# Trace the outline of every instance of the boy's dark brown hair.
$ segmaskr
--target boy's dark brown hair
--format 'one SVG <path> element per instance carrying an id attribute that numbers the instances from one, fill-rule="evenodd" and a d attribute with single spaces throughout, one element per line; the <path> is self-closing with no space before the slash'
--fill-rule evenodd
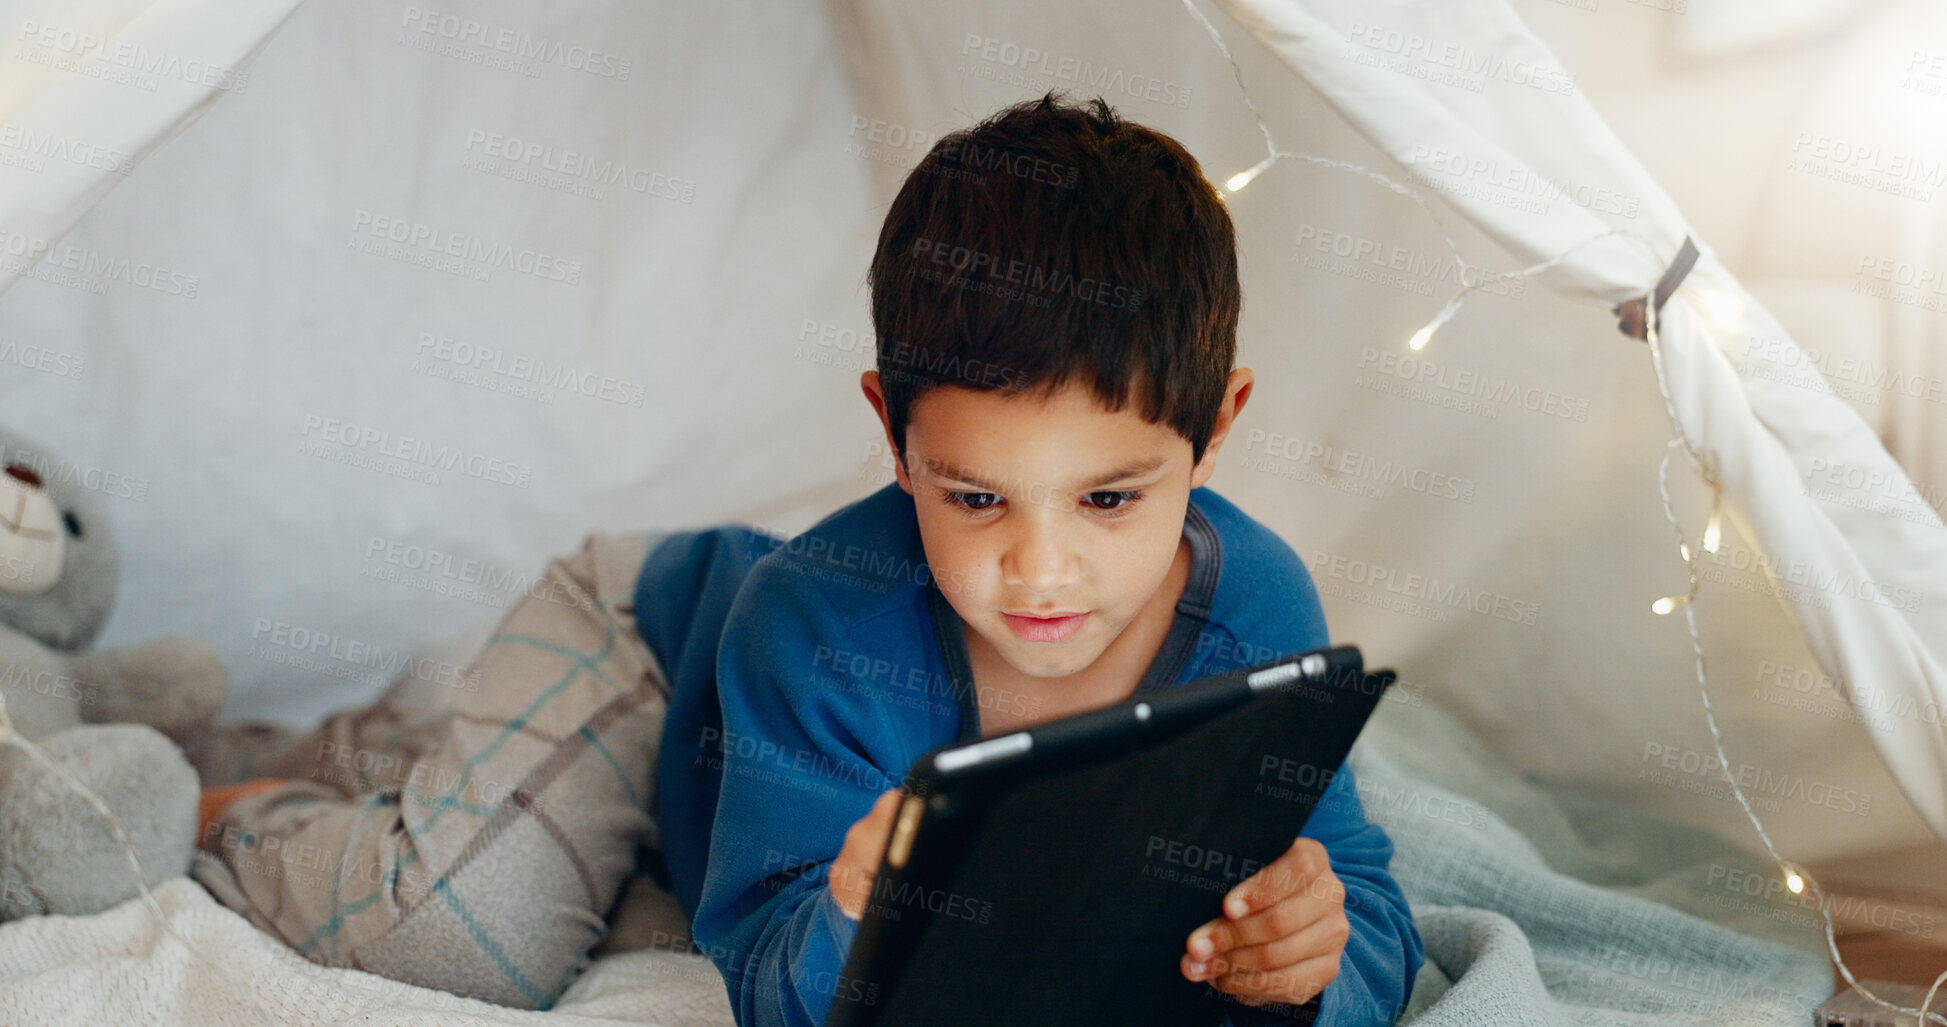
<path id="1" fill-rule="evenodd" d="M 1084 383 L 1106 410 L 1117 411 L 1133 398 L 1146 422 L 1167 424 L 1191 443 L 1194 460 L 1201 460 L 1232 370 L 1241 300 L 1233 226 L 1220 196 L 1184 147 L 1169 136 L 1120 118 L 1102 98 L 1071 106 L 1052 90 L 941 138 L 910 173 L 888 211 L 868 274 L 879 373 L 894 441 L 904 462 L 906 426 L 915 401 L 941 385 L 1046 396 L 1073 379 Z"/>

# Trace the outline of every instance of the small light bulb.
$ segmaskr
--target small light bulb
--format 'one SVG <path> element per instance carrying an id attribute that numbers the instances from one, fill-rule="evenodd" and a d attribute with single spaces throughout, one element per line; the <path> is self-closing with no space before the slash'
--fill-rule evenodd
<path id="1" fill-rule="evenodd" d="M 1274 156 L 1269 156 L 1252 167 L 1231 177 L 1226 183 L 1226 190 L 1232 193 L 1239 192 L 1267 168 L 1278 159 Z"/>
<path id="2" fill-rule="evenodd" d="M 1785 882 L 1787 887 L 1792 893 L 1797 894 L 1802 893 L 1804 889 L 1804 881 L 1798 873 L 1794 872 L 1788 874 Z"/>
<path id="3" fill-rule="evenodd" d="M 1659 615 L 1666 615 L 1670 613 L 1678 606 L 1688 602 L 1688 596 L 1672 596 L 1658 599 L 1653 603 L 1651 608 L 1653 613 Z"/>
<path id="4" fill-rule="evenodd" d="M 1409 350 L 1418 351 L 1423 349 L 1434 333 L 1436 322 L 1423 327 L 1416 332 L 1409 340 L 1408 345 Z"/>
<path id="5" fill-rule="evenodd" d="M 1681 558 L 1687 563 L 1691 560 L 1691 552 L 1686 542 L 1680 544 L 1679 549 Z"/>
<path id="6" fill-rule="evenodd" d="M 1720 512 L 1714 504 L 1711 516 L 1704 531 L 1702 543 L 1706 552 L 1717 553 L 1721 539 L 1721 523 Z"/>

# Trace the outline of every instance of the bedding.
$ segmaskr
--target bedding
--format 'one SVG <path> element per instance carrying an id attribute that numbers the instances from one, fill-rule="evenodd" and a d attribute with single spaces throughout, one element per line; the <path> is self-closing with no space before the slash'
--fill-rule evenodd
<path id="1" fill-rule="evenodd" d="M 1802 1027 L 1834 988 L 1817 911 L 1787 897 L 1768 861 L 1690 827 L 1603 801 L 1544 790 L 1506 768 L 1460 723 L 1411 690 L 1395 692 L 1374 716 L 1350 758 L 1370 820 L 1383 826 L 1396 843 L 1391 869 L 1410 903 L 1428 955 L 1402 1021 L 1419 1027 L 1674 1024 Z"/>
<path id="2" fill-rule="evenodd" d="M 1514 774 L 1418 688 L 1401 685 L 1382 703 L 1350 759 L 1369 818 L 1385 827 L 1396 844 L 1392 870 L 1411 902 L 1428 954 L 1402 1020 L 1417 1027 L 1674 1024 L 1800 1027 L 1833 987 L 1814 916 L 1773 889 L 1749 887 L 1771 877 L 1764 862 L 1709 835 L 1594 800 L 1547 792 Z M 92 917 L 36 917 L 0 926 L 0 1023 L 19 1024 L 105 1023 L 171 1025 L 498 1024 L 562 1027 L 618 1023 L 715 1027 L 733 1024 L 718 973 L 703 955 L 681 951 L 682 926 L 666 895 L 635 878 L 599 955 L 549 1011 L 522 1011 L 306 961 L 225 908 L 190 878 L 178 878 L 154 890 L 174 932 L 195 944 L 194 952 L 164 933 L 139 898 Z"/>

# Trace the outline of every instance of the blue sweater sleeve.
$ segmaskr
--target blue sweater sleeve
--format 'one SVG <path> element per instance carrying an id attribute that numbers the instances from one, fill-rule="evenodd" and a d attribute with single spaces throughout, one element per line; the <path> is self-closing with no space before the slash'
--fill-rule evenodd
<path id="1" fill-rule="evenodd" d="M 845 688 L 828 654 L 848 645 L 843 624 L 802 573 L 776 562 L 758 564 L 731 607 L 719 653 L 722 776 L 706 874 L 693 931 L 697 940 L 722 971 L 739 1027 L 818 1027 L 840 989 L 857 985 L 840 977 L 857 925 L 839 910 L 826 878 L 852 824 L 868 813 L 879 793 L 896 786 L 906 764 L 886 707 L 867 692 Z"/>
<path id="2" fill-rule="evenodd" d="M 1350 929 L 1336 978 L 1310 1002 L 1302 1006 L 1277 1005 L 1260 1008 L 1240 1005 L 1227 1016 L 1228 1027 L 1265 1027 L 1276 1024 L 1314 1024 L 1318 1027 L 1385 1027 L 1394 1023 L 1404 1009 L 1424 957 L 1423 944 L 1401 889 L 1388 870 L 1394 846 L 1381 827 L 1366 820 L 1351 767 L 1342 765 L 1300 835 L 1324 844 L 1332 870 L 1345 888 L 1344 906 Z"/>

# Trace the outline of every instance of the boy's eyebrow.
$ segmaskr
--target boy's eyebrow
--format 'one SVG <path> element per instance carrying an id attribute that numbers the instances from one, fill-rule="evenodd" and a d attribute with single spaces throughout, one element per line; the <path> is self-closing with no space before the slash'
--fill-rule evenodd
<path id="1" fill-rule="evenodd" d="M 1154 471 L 1166 462 L 1166 458 L 1158 456 L 1145 459 L 1137 459 L 1099 476 L 1094 480 L 1082 486 L 1082 490 L 1090 490 Z M 975 486 L 985 491 L 1000 492 L 1004 490 L 970 471 L 949 463 L 942 463 L 937 466 L 936 475 Z"/>

